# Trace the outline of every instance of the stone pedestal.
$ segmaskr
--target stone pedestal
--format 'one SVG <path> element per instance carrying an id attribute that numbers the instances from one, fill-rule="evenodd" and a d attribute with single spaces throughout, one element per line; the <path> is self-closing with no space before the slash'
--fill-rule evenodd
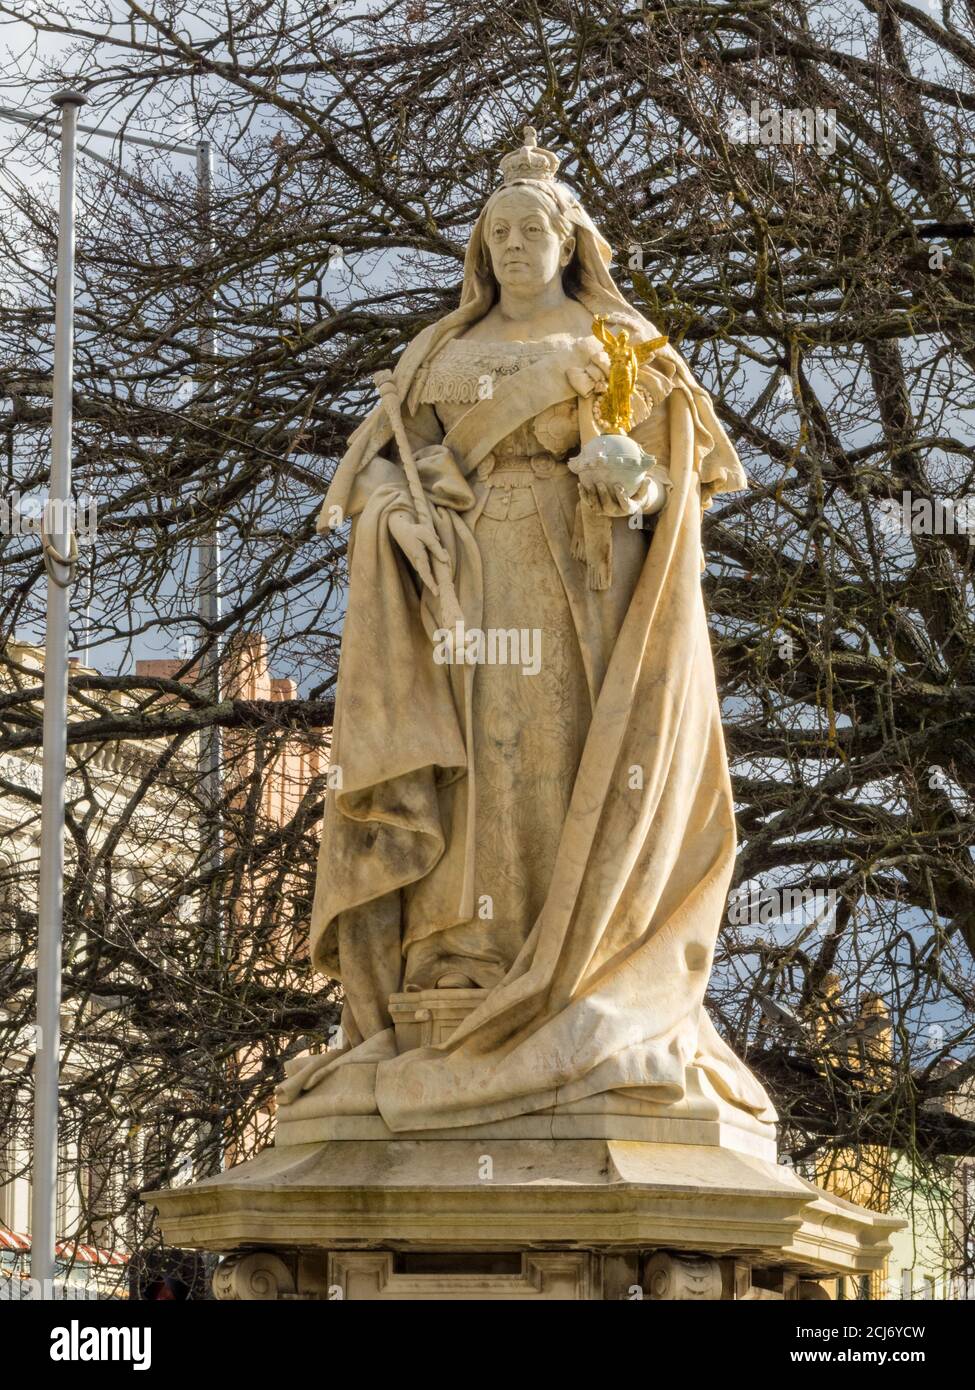
<path id="1" fill-rule="evenodd" d="M 868 1274 L 883 1267 L 891 1233 L 903 1224 L 823 1191 L 776 1161 L 774 1129 L 727 1105 L 691 1067 L 681 1103 L 658 1106 L 615 1092 L 488 1125 L 408 1134 L 392 1133 L 378 1114 L 333 1114 L 343 1091 L 310 1091 L 279 1112 L 276 1145 L 256 1158 L 205 1181 L 143 1195 L 158 1207 L 167 1244 L 225 1253 L 213 1283 L 217 1298 L 239 1300 L 553 1300 L 740 1301 L 823 1298 L 822 1277 Z M 481 990 L 435 990 L 394 995 L 389 1002 L 400 1049 L 442 1041 L 484 996 Z"/>
<path id="2" fill-rule="evenodd" d="M 720 1146 L 609 1139 L 476 1139 L 460 1135 L 450 1139 L 336 1140 L 270 1149 L 248 1163 L 191 1186 L 144 1194 L 158 1208 L 168 1244 L 224 1252 L 233 1257 L 219 1270 L 214 1291 L 226 1298 L 374 1299 L 741 1299 L 822 1296 L 816 1279 L 842 1274 L 859 1275 L 881 1268 L 899 1219 L 873 1213 L 818 1189 L 785 1166 Z"/>

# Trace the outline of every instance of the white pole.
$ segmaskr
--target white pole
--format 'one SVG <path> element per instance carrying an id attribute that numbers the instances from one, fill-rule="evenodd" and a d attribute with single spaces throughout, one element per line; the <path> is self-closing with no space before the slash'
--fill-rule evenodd
<path id="1" fill-rule="evenodd" d="M 218 869 L 222 855 L 220 816 L 221 792 L 221 740 L 219 726 L 215 724 L 201 732 L 200 755 L 204 812 L 202 830 L 204 864 L 209 869 Z M 201 636 L 212 634 L 221 617 L 221 550 L 218 523 L 215 517 L 206 521 L 206 529 L 197 541 L 198 569 L 198 610 L 202 628 Z M 197 145 L 198 189 L 204 232 L 201 258 L 205 266 L 213 247 L 210 227 L 213 166 L 213 153 L 210 141 L 202 140 Z M 213 643 L 201 658 L 199 673 L 204 692 L 216 706 L 220 699 L 220 640 L 215 635 Z M 211 889 L 206 917 L 213 934 L 214 957 L 219 962 L 221 950 L 221 916 L 219 891 Z M 200 348 L 205 355 L 212 355 L 216 341 L 212 304 L 209 298 L 200 333 Z M 206 499 L 206 484 L 201 482 L 199 496 Z"/>
<path id="2" fill-rule="evenodd" d="M 32 1190 L 31 1274 L 35 1290 L 53 1293 L 57 1212 L 59 1072 L 67 710 L 69 586 L 73 577 L 75 544 L 71 503 L 71 438 L 72 434 L 75 168 L 77 113 L 87 99 L 77 91 L 65 90 L 51 98 L 61 109 L 60 195 L 52 417 L 52 451 L 49 496 L 45 505 L 44 552 L 48 573 L 43 718 L 42 824 L 39 873 L 34 1131 Z"/>
<path id="3" fill-rule="evenodd" d="M 211 633 L 214 642 L 201 657 L 199 675 L 203 692 L 217 706 L 221 697 L 221 642 L 215 631 L 221 617 L 221 545 L 218 519 L 206 519 L 206 529 L 197 541 L 198 612 L 201 622 L 201 638 Z M 202 868 L 215 873 L 220 867 L 223 855 L 222 826 L 222 742 L 219 724 L 201 730 L 199 752 L 202 809 L 201 840 Z M 199 140 L 197 147 L 197 180 L 203 230 L 201 263 L 205 270 L 212 251 L 211 206 L 213 174 L 213 149 L 209 140 Z M 211 936 L 212 958 L 218 972 L 222 964 L 224 944 L 224 914 L 221 884 L 211 885 L 202 906 L 202 919 Z M 204 1165 L 206 1174 L 223 1169 L 223 1133 L 218 1121 L 204 1141 Z M 212 299 L 209 295 L 199 338 L 201 352 L 211 357 L 217 344 Z M 201 481 L 198 496 L 206 498 L 206 484 Z M 206 397 L 205 385 L 200 394 Z"/>
<path id="4" fill-rule="evenodd" d="M 220 534 L 215 516 L 197 542 L 198 566 L 198 610 L 204 629 L 213 629 L 221 617 L 220 579 L 221 575 Z M 211 808 L 219 808 L 221 796 L 221 744 L 219 727 L 215 724 L 201 735 L 201 756 L 206 804 Z M 213 245 L 210 227 L 213 168 L 212 144 L 202 139 L 197 146 L 198 193 L 204 230 L 202 256 L 204 264 L 209 258 Z M 220 698 L 220 644 L 217 638 L 202 658 L 200 674 L 205 692 L 217 704 Z M 212 356 L 216 342 L 212 297 L 208 295 L 208 302 L 200 332 L 200 347 L 203 353 Z M 220 830 L 215 813 L 205 819 L 204 832 L 210 864 L 220 864 Z M 200 486 L 200 496 L 206 498 L 205 484 Z"/>

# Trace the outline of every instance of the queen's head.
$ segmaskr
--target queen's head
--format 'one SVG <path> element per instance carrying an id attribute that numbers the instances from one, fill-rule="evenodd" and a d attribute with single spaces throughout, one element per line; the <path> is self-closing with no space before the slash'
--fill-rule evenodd
<path id="1" fill-rule="evenodd" d="M 488 197 L 473 227 L 467 251 L 461 306 L 483 313 L 495 302 L 502 287 L 524 291 L 540 289 L 558 275 L 566 293 L 583 299 L 587 294 L 610 295 L 616 308 L 626 307 L 607 269 L 613 253 L 571 190 L 556 178 L 560 161 L 553 152 L 538 147 L 535 131 L 526 126 L 523 145 L 499 161 L 503 184 Z"/>

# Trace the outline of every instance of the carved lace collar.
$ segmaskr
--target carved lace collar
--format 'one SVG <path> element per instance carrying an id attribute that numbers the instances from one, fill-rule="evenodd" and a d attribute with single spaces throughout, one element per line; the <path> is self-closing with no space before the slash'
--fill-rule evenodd
<path id="1" fill-rule="evenodd" d="M 475 403 L 489 393 L 489 383 L 499 376 L 512 375 L 546 355 L 569 347 L 576 339 L 572 333 L 557 333 L 535 341 L 471 340 L 459 337 L 450 339 L 423 370 L 418 399 L 424 403 Z"/>

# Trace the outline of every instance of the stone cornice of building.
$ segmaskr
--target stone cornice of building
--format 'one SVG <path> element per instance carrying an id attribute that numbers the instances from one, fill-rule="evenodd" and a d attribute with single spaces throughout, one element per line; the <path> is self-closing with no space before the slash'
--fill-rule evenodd
<path id="1" fill-rule="evenodd" d="M 148 737 L 140 741 L 115 739 L 102 742 L 76 742 L 69 745 L 69 776 L 73 774 L 72 760 L 82 761 L 88 770 L 104 773 L 114 778 L 139 778 L 151 767 L 166 744 L 166 739 Z M 160 783 L 183 788 L 196 771 L 195 735 L 189 735 L 187 751 L 160 772 Z M 43 676 L 44 649 L 35 645 L 8 638 L 3 651 L 13 662 Z M 40 791 L 41 759 L 33 750 L 14 750 L 0 753 L 0 777 L 3 757 L 13 757 L 36 770 L 37 785 L 35 790 Z M 124 691 L 109 691 L 106 699 L 121 709 L 138 709 L 138 702 Z M 16 687 L 10 679 L 9 670 L 0 670 L 0 692 L 13 693 Z M 98 670 L 73 661 L 71 671 L 74 676 L 82 674 L 99 675 Z M 69 712 L 83 712 L 90 718 L 91 710 L 74 699 Z M 32 700 L 40 721 L 43 703 L 41 697 Z"/>

